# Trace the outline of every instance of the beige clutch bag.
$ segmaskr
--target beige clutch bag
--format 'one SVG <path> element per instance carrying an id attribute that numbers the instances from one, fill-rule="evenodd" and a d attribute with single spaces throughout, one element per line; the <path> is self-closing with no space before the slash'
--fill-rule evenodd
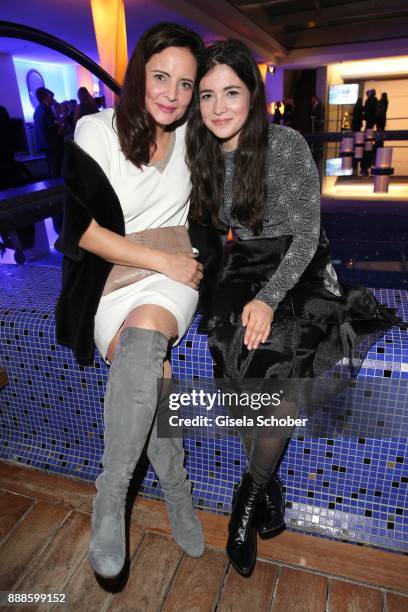
<path id="1" fill-rule="evenodd" d="M 192 252 L 192 248 L 186 225 L 154 228 L 126 235 L 126 239 L 132 242 L 169 253 L 174 253 L 182 251 L 187 252 Z M 127 285 L 132 284 L 149 276 L 158 272 L 157 271 L 137 267 L 114 264 L 114 265 L 107 279 L 102 295 L 106 295 Z"/>

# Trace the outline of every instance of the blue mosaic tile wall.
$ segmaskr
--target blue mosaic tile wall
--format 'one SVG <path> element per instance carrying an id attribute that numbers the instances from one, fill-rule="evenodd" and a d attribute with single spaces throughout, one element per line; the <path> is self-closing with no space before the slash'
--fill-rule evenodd
<path id="1" fill-rule="evenodd" d="M 0 365 L 7 367 L 9 383 L 0 393 L 0 455 L 2 459 L 92 481 L 99 474 L 103 440 L 102 410 L 107 368 L 97 353 L 92 367 L 79 367 L 70 351 L 55 342 L 53 312 L 60 281 L 60 271 L 55 268 L 0 265 Z M 408 552 L 407 456 L 407 437 L 400 435 L 375 439 L 350 437 L 330 438 L 313 438 L 294 435 L 279 469 L 286 490 L 287 522 L 290 528 L 332 539 L 361 543 L 398 552 Z M 194 501 L 199 508 L 221 513 L 229 513 L 233 486 L 238 483 L 245 465 L 245 456 L 238 437 L 197 435 L 185 437 L 186 465 L 194 485 Z M 404 381 L 408 380 L 408 333 L 393 327 L 369 352 L 358 378 Z M 196 334 L 197 318 L 182 342 L 172 352 L 173 371 L 177 378 L 212 377 L 212 361 L 204 336 Z M 408 315 L 408 292 L 401 290 L 375 289 L 378 299 Z M 162 492 L 150 467 L 142 483 L 142 494 L 159 498 Z M 389 400 L 407 410 L 406 386 L 400 389 L 398 399 L 393 393 Z M 365 397 L 364 409 L 376 409 L 373 398 Z"/>

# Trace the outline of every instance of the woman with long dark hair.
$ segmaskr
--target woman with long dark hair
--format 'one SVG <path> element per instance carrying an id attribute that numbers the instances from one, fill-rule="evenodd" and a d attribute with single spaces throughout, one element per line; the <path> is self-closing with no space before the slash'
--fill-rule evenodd
<path id="1" fill-rule="evenodd" d="M 111 364 L 104 402 L 104 437 L 103 470 L 96 480 L 97 494 L 93 503 L 92 536 L 88 557 L 94 572 L 111 579 L 120 572 L 125 561 L 125 503 L 130 479 L 146 441 L 148 457 L 161 483 L 175 540 L 187 554 L 198 558 L 204 551 L 203 532 L 192 504 L 190 483 L 183 465 L 184 454 L 182 438 L 160 438 L 157 429 L 158 413 L 166 408 L 170 385 L 163 381 L 160 400 L 158 381 L 171 376 L 167 354 L 170 346 L 179 342 L 191 323 L 196 309 L 202 266 L 188 243 L 184 248 L 190 189 L 190 176 L 185 160 L 185 127 L 182 122 L 191 101 L 198 62 L 204 46 L 198 35 L 177 24 L 158 24 L 149 29 L 140 39 L 129 62 L 122 91 L 116 108 L 83 117 L 77 124 L 74 143 L 68 149 L 65 171 L 67 191 L 63 233 L 56 247 L 64 252 L 63 289 L 56 309 L 58 341 L 74 348 L 78 360 L 89 362 L 92 358 L 93 340 L 105 360 Z M 173 251 L 164 244 L 175 236 L 181 238 Z M 132 275 L 132 281 L 123 282 L 123 271 Z M 118 272 L 122 286 L 116 286 Z"/>
<path id="2" fill-rule="evenodd" d="M 264 85 L 258 68 L 248 48 L 238 41 L 224 41 L 207 48 L 197 76 L 197 88 L 187 131 L 187 150 L 192 182 L 190 216 L 193 222 L 216 229 L 225 237 L 229 227 L 235 228 L 236 238 L 222 271 L 216 278 L 212 303 L 207 309 L 205 324 L 216 373 L 230 384 L 247 379 L 275 379 L 294 383 L 282 387 L 285 391 L 279 407 L 267 409 L 270 415 L 295 417 L 299 410 L 297 379 L 318 377 L 345 357 L 351 357 L 360 339 L 371 333 L 381 334 L 398 320 L 394 313 L 379 304 L 371 293 L 361 286 L 348 290 L 340 285 L 330 259 L 328 242 L 320 223 L 320 189 L 318 173 L 305 139 L 291 128 L 267 123 Z M 234 566 L 244 576 L 250 575 L 256 560 L 256 533 L 265 538 L 274 536 L 284 528 L 284 499 L 276 468 L 286 442 L 294 428 L 282 427 L 275 436 L 261 435 L 260 428 L 243 428 L 239 431 L 248 456 L 248 466 L 233 501 L 226 552 Z"/>

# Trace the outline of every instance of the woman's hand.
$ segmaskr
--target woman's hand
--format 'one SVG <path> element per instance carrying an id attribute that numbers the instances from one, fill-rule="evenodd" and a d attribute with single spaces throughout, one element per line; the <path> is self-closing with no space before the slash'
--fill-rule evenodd
<path id="1" fill-rule="evenodd" d="M 167 265 L 161 272 L 172 279 L 187 285 L 197 290 L 200 282 L 203 277 L 203 265 L 197 261 L 198 254 L 186 252 L 180 252 L 166 255 Z"/>
<path id="2" fill-rule="evenodd" d="M 272 308 L 262 301 L 254 299 L 245 305 L 241 316 L 243 325 L 246 329 L 244 340 L 244 344 L 247 346 L 248 350 L 257 349 L 260 343 L 266 341 L 270 332 L 274 314 Z"/>
<path id="3" fill-rule="evenodd" d="M 191 252 L 182 251 L 172 254 L 132 242 L 125 237 L 99 226 L 97 222 L 93 219 L 79 241 L 80 247 L 99 256 L 114 264 L 139 267 L 153 270 L 163 274 L 174 280 L 184 283 L 196 290 L 203 276 L 203 265 L 196 260 L 198 254 Z"/>

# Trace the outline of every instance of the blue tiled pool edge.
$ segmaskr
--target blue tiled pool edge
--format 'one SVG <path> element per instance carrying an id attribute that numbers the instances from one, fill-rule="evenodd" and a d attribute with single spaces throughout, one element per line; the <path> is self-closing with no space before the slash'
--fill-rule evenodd
<path id="1" fill-rule="evenodd" d="M 59 283 L 59 271 L 50 268 L 28 272 L 17 266 L 2 266 L 0 273 L 0 364 L 7 367 L 10 383 L 0 394 L 0 457 L 5 460 L 91 481 L 97 476 L 102 452 L 102 406 L 107 367 L 97 354 L 93 367 L 79 367 L 69 350 L 54 343 L 53 308 Z M 407 553 L 407 439 L 396 436 L 390 439 L 360 441 L 292 438 L 279 472 L 286 489 L 288 526 L 293 529 L 337 540 L 369 545 L 395 552 Z M 194 485 L 194 500 L 198 508 L 228 514 L 233 487 L 239 480 L 245 464 L 245 457 L 238 438 L 220 439 L 186 437 L 186 468 Z M 174 374 L 179 377 L 209 376 L 211 361 L 204 337 L 197 335 L 194 324 L 172 355 Z M 368 355 L 362 373 L 371 376 L 388 371 L 394 376 L 405 377 L 407 373 L 408 353 L 406 342 L 390 350 L 386 335 Z M 142 485 L 141 494 L 152 497 L 162 497 L 154 472 L 149 468 Z M 406 299 L 406 292 L 375 290 L 379 300 Z M 191 360 L 189 354 L 193 349 L 195 357 Z"/>

